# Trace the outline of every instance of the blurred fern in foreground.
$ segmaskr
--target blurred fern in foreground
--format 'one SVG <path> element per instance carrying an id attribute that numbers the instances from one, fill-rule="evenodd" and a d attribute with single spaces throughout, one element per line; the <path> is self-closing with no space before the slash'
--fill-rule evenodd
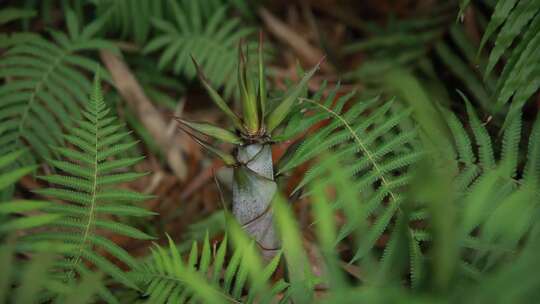
<path id="1" fill-rule="evenodd" d="M 227 247 L 229 242 L 226 236 L 213 253 L 207 234 L 200 253 L 196 242 L 194 242 L 186 263 L 181 257 L 173 241 L 169 237 L 169 246 L 168 250 L 159 246 L 152 249 L 152 259 L 140 267 L 137 274 L 147 287 L 146 292 L 149 296 L 148 303 L 187 303 L 198 300 L 210 303 L 227 303 L 236 299 L 240 301 L 247 299 L 246 303 L 252 303 L 256 298 L 260 300 L 256 303 L 267 303 L 286 288 L 287 284 L 283 281 L 278 282 L 271 291 L 266 289 L 267 294 L 261 293 L 259 284 L 266 284 L 270 279 L 280 261 L 280 255 L 275 256 L 271 262 L 263 268 L 256 263 L 250 265 L 249 255 L 255 254 L 253 243 L 246 248 L 240 247 L 232 250 L 233 254 L 227 261 Z M 254 271 L 258 274 L 257 280 L 248 280 L 248 271 Z M 247 295 L 244 294 L 244 289 L 248 290 Z M 249 267 L 257 267 L 250 270 Z"/>

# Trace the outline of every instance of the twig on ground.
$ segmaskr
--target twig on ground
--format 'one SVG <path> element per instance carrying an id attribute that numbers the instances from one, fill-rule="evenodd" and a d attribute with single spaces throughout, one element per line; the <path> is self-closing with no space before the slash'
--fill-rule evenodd
<path id="1" fill-rule="evenodd" d="M 146 95 L 138 82 L 124 61 L 111 52 L 103 49 L 100 54 L 102 60 L 111 74 L 116 87 L 118 91 L 127 103 L 136 113 L 138 117 L 149 132 L 163 150 L 169 165 L 176 177 L 182 181 L 186 178 L 187 170 L 183 155 L 183 148 L 184 136 L 177 132 L 171 139 L 167 134 L 168 127 L 163 117 Z"/>
<path id="2" fill-rule="evenodd" d="M 325 55 L 318 49 L 312 46 L 299 34 L 293 30 L 283 22 L 270 13 L 267 9 L 261 8 L 259 14 L 263 20 L 268 30 L 280 40 L 288 45 L 311 66 L 316 65 Z M 326 62 L 322 62 L 321 66 L 321 70 L 325 72 L 332 72 L 332 67 Z"/>

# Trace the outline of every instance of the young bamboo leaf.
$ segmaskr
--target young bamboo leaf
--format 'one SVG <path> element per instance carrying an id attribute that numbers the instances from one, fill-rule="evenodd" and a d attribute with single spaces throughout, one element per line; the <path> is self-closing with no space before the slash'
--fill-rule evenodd
<path id="1" fill-rule="evenodd" d="M 242 45 L 239 45 L 239 59 L 240 57 L 238 72 L 238 80 L 241 96 L 243 115 L 245 125 L 249 134 L 256 134 L 259 129 L 259 115 L 258 113 L 256 96 L 253 87 L 253 82 L 247 78 L 247 74 L 246 59 L 243 52 Z"/>
<path id="2" fill-rule="evenodd" d="M 194 135 L 186 131 L 196 142 L 208 151 L 213 154 L 220 158 L 226 165 L 231 166 L 235 165 L 237 163 L 236 162 L 233 156 L 227 153 L 221 151 L 198 138 Z"/>
<path id="3" fill-rule="evenodd" d="M 201 82 L 213 101 L 231 120 L 236 128 L 240 130 L 245 130 L 240 119 L 230 108 L 223 99 L 217 92 L 217 91 L 213 89 L 203 72 L 201 68 L 196 61 L 192 55 L 192 60 L 196 68 L 198 76 Z"/>
<path id="4" fill-rule="evenodd" d="M 261 112 L 261 121 L 265 120 L 264 119 L 266 107 L 267 100 L 267 96 L 265 78 L 265 74 L 263 54 L 263 33 L 261 30 L 259 33 L 258 62 L 259 84 L 259 89 L 258 93 Z"/>
<path id="5" fill-rule="evenodd" d="M 242 142 L 239 136 L 236 135 L 232 132 L 222 128 L 205 123 L 201 123 L 191 122 L 184 120 L 180 118 L 175 119 L 181 124 L 183 124 L 192 129 L 198 132 L 214 138 L 222 141 L 234 144 L 241 144 Z"/>
<path id="6" fill-rule="evenodd" d="M 267 131 L 268 133 L 272 132 L 275 128 L 279 126 L 280 124 L 285 118 L 289 113 L 294 103 L 299 97 L 306 86 L 308 82 L 318 69 L 322 61 L 322 59 L 315 67 L 304 76 L 300 82 L 283 100 L 269 115 L 267 121 Z"/>

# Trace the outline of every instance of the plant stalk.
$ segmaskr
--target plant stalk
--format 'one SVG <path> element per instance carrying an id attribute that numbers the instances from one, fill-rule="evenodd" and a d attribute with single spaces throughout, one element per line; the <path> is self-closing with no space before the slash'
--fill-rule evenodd
<path id="1" fill-rule="evenodd" d="M 277 252 L 280 248 L 280 242 L 273 225 L 273 217 L 271 207 L 271 203 L 277 189 L 277 185 L 274 180 L 273 169 L 273 165 L 270 145 L 266 144 L 251 144 L 244 146 L 239 146 L 237 153 L 237 160 L 240 165 L 234 169 L 233 192 L 233 214 L 242 226 L 245 231 L 257 242 L 265 259 L 271 259 Z"/>

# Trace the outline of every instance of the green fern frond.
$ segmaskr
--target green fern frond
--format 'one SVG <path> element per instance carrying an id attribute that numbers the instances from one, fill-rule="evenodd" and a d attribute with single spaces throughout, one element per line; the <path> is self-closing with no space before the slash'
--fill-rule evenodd
<path id="1" fill-rule="evenodd" d="M 475 140 L 478 146 L 479 158 L 479 164 L 486 168 L 493 168 L 495 164 L 494 154 L 492 146 L 491 138 L 484 125 L 479 119 L 471 104 L 468 101 L 464 95 L 461 95 L 465 98 L 468 117 L 471 125 L 471 128 L 475 137 Z"/>
<path id="2" fill-rule="evenodd" d="M 235 251 L 227 264 L 225 260 L 229 241 L 226 237 L 222 240 L 213 255 L 208 234 L 207 234 L 202 244 L 202 252 L 198 253 L 199 248 L 194 241 L 186 263 L 184 262 L 176 246 L 169 236 L 169 250 L 156 245 L 152 252 L 152 258 L 137 269 L 136 274 L 141 284 L 145 287 L 146 293 L 149 297 L 146 303 L 186 303 L 194 301 L 202 301 L 206 303 L 226 303 L 237 300 L 250 299 L 245 303 L 254 303 L 257 290 L 256 286 L 252 284 L 247 295 L 242 294 L 247 282 L 249 261 L 245 258 L 250 246 L 244 247 L 239 246 Z M 268 281 L 275 270 L 280 260 L 279 254 L 266 266 L 258 270 L 259 279 L 264 282 Z M 272 297 L 282 289 L 277 289 L 271 295 Z"/>
<path id="3" fill-rule="evenodd" d="M 52 223 L 61 230 L 50 230 L 45 233 L 26 237 L 25 240 L 55 240 L 73 244 L 75 248 L 65 254 L 67 260 L 60 266 L 66 273 L 68 279 L 72 279 L 85 271 L 87 261 L 111 277 L 129 287 L 137 288 L 128 276 L 115 264 L 96 252 L 96 247 L 101 249 L 130 267 L 135 267 L 135 261 L 127 252 L 105 237 L 101 236 L 97 231 L 124 235 L 133 238 L 147 240 L 153 238 L 136 228 L 110 219 L 111 216 L 147 216 L 153 214 L 145 209 L 129 204 L 143 201 L 151 197 L 132 191 L 116 189 L 113 185 L 138 178 L 143 174 L 127 172 L 117 172 L 117 168 L 136 163 L 141 158 L 125 159 L 118 159 L 119 155 L 135 143 L 122 144 L 122 139 L 126 134 L 115 134 L 119 127 L 115 124 L 116 118 L 108 115 L 108 110 L 103 99 L 98 78 L 96 77 L 91 98 L 81 113 L 84 118 L 76 120 L 76 125 L 71 127 L 69 134 L 64 137 L 74 148 L 56 149 L 66 161 L 50 161 L 51 165 L 64 173 L 52 174 L 41 178 L 57 187 L 36 190 L 37 193 L 69 202 L 69 204 L 51 206 L 45 209 L 52 214 L 62 215 L 62 219 Z M 100 295 L 107 297 L 101 290 Z M 110 160 L 113 156 L 117 160 Z"/>
<path id="4" fill-rule="evenodd" d="M 467 89 L 478 103 L 488 112 L 493 112 L 493 100 L 490 98 L 493 93 L 495 84 L 491 78 L 482 79 L 481 71 L 470 67 L 474 64 L 483 68 L 485 64 L 485 58 L 481 57 L 477 59 L 475 55 L 475 51 L 476 45 L 467 36 L 462 28 L 455 23 L 449 30 L 451 41 L 458 46 L 458 51 L 453 50 L 453 44 L 443 40 L 439 40 L 435 45 L 434 49 L 438 57 L 449 71 L 462 83 L 463 87 Z"/>
<path id="5" fill-rule="evenodd" d="M 330 118 L 329 123 L 306 138 L 279 169 L 280 173 L 287 171 L 327 151 L 333 150 L 332 154 L 325 160 L 309 169 L 295 191 L 317 179 L 323 182 L 329 180 L 324 176 L 328 163 L 336 161 L 344 166 L 344 174 L 355 178 L 354 188 L 361 193 L 365 193 L 363 200 L 367 209 L 366 217 L 372 213 L 377 213 L 377 219 L 367 234 L 361 247 L 354 258 L 359 258 L 365 254 L 374 246 L 375 242 L 385 230 L 397 211 L 402 200 L 399 193 L 399 189 L 407 184 L 409 179 L 405 173 L 407 167 L 421 158 L 422 154 L 414 150 L 415 130 L 402 130 L 400 125 L 404 123 L 408 116 L 408 111 L 393 112 L 393 100 L 376 107 L 378 100 L 358 101 L 345 111 L 342 110 L 345 104 L 352 96 L 345 96 L 337 100 L 334 111 L 331 107 L 333 99 L 332 93 L 324 103 L 317 103 L 310 100 L 305 100 L 309 105 L 308 110 L 325 113 L 325 115 L 316 119 Z M 339 233 L 340 239 L 346 237 L 348 232 L 344 230 Z M 388 200 L 388 207 L 383 207 L 383 202 Z M 358 222 L 366 219 L 353 219 L 352 222 Z"/>
<path id="6" fill-rule="evenodd" d="M 540 88 L 540 69 L 537 63 L 540 59 L 540 55 L 537 51 L 540 44 L 540 3 L 536 1 L 511 1 L 498 1 L 481 42 L 480 51 L 490 38 L 498 31 L 497 35 L 494 39 L 494 46 L 489 55 L 489 60 L 485 72 L 486 77 L 492 72 L 499 61 L 506 55 L 507 59 L 500 77 L 497 82 L 497 105 L 501 106 L 511 100 L 514 107 L 518 109 Z"/>
<path id="7" fill-rule="evenodd" d="M 365 53 L 371 59 L 366 61 L 346 74 L 344 79 L 359 79 L 369 84 L 378 84 L 385 73 L 396 68 L 414 68 L 425 64 L 425 60 L 432 45 L 441 39 L 447 29 L 447 25 L 454 16 L 454 10 L 453 3 L 449 2 L 444 5 L 437 6 L 435 11 L 428 15 L 418 15 L 413 18 L 405 19 L 399 19 L 389 18 L 383 26 L 379 24 L 372 24 L 368 29 L 372 37 L 345 46 L 344 50 L 345 54 Z"/>
<path id="8" fill-rule="evenodd" d="M 295 191 L 309 185 L 306 195 L 310 195 L 314 200 L 319 201 L 326 187 L 331 187 L 337 195 L 331 201 L 334 209 L 343 211 L 347 218 L 346 224 L 339 228 L 332 242 L 333 246 L 353 233 L 360 239 L 353 251 L 352 261 L 370 261 L 372 250 L 385 231 L 389 230 L 392 235 L 397 224 L 391 224 L 396 216 L 404 218 L 401 205 L 404 201 L 400 191 L 410 183 L 411 178 L 406 169 L 424 156 L 417 148 L 417 130 L 409 127 L 407 123 L 410 112 L 399 107 L 394 100 L 382 103 L 377 97 L 370 100 L 353 100 L 353 93 L 336 99 L 336 91 L 332 90 L 323 102 L 319 103 L 303 98 L 303 111 L 304 124 L 300 124 L 304 130 L 324 120 L 329 121 L 306 137 L 279 166 L 279 172 L 284 173 L 314 158 L 326 155 L 320 160 L 311 165 Z M 329 265 L 337 263 L 334 255 L 329 253 Z M 336 281 L 340 281 L 338 271 L 331 270 Z M 376 218 L 372 224 L 367 221 L 370 215 Z M 389 252 L 385 256 L 392 255 L 392 249 L 388 246 Z M 289 132 L 294 133 L 291 126 Z M 316 94 L 315 98 L 321 97 Z"/>
<path id="9" fill-rule="evenodd" d="M 93 37 L 99 29 L 95 22 L 80 31 L 74 12 L 68 11 L 66 16 L 69 34 L 51 30 L 52 42 L 42 37 L 36 36 L 32 39 L 25 39 L 11 46 L 0 59 L 0 77 L 6 81 L 0 89 L 0 130 L 4 131 L 0 135 L 0 149 L 2 153 L 18 149 L 27 144 L 42 158 L 49 158 L 56 154 L 50 149 L 50 144 L 59 146 L 63 145 L 62 130 L 63 125 L 69 126 L 72 117 L 82 117 L 78 106 L 85 103 L 86 98 L 83 92 L 91 91 L 91 83 L 86 79 L 84 71 L 93 72 L 100 65 L 94 59 L 78 54 L 83 51 L 92 51 L 104 48 L 114 49 L 113 45 L 107 41 Z"/>
<path id="10" fill-rule="evenodd" d="M 173 11 L 175 18 L 174 22 L 154 18 L 153 24 L 160 33 L 148 43 L 144 51 L 148 53 L 161 50 L 158 66 L 163 69 L 167 68 L 190 79 L 195 77 L 196 71 L 190 60 L 190 55 L 193 54 L 204 70 L 211 84 L 217 87 L 225 86 L 225 96 L 232 96 L 237 81 L 229 75 L 234 75 L 238 61 L 237 50 L 238 43 L 254 31 L 251 27 L 241 26 L 239 18 L 231 18 L 227 16 L 228 10 L 226 5 L 221 5 L 208 16 L 204 16 L 204 1 L 184 1 L 180 3 L 176 1 L 169 1 L 166 9 Z"/>
<path id="11" fill-rule="evenodd" d="M 12 200 L 10 201 L 0 201 L 0 240 L 14 233 L 33 229 L 47 225 L 60 219 L 61 215 L 46 213 L 45 211 L 51 202 L 26 200 Z M 35 170 L 35 166 L 25 166 L 14 169 L 12 168 L 16 161 L 22 157 L 27 152 L 24 150 L 19 150 L 0 157 L 0 171 L 8 171 L 5 169 L 12 169 L 7 173 L 0 173 L 0 192 L 16 183 L 19 179 Z M 24 216 L 32 212 L 37 214 L 30 216 Z M 29 247 L 31 244 L 18 245 Z"/>
<path id="12" fill-rule="evenodd" d="M 480 273 L 492 267 L 497 261 L 506 256 L 511 255 L 513 250 L 517 249 L 519 243 L 530 231 L 533 219 L 529 216 L 534 212 L 538 195 L 536 189 L 538 181 L 538 175 L 536 167 L 537 151 L 537 141 L 539 121 L 538 117 L 532 128 L 529 139 L 529 148 L 522 176 L 518 174 L 521 167 L 519 155 L 520 151 L 519 147 L 524 133 L 521 112 L 516 114 L 509 111 L 507 119 L 508 124 L 502 135 L 502 146 L 500 150 L 500 155 L 496 157 L 490 136 L 484 124 L 479 120 L 471 106 L 466 99 L 470 127 L 474 136 L 474 144 L 470 139 L 464 127 L 455 116 L 448 116 L 448 122 L 453 134 L 456 151 L 456 156 L 462 165 L 458 174 L 454 179 L 454 188 L 459 191 L 458 204 L 463 206 L 461 225 L 462 232 L 462 246 L 470 248 L 474 251 L 473 259 L 464 259 L 468 270 L 474 270 Z M 471 234 L 475 231 L 474 242 L 471 242 Z M 511 217 L 512 223 L 508 222 Z"/>
<path id="13" fill-rule="evenodd" d="M 36 11 L 27 9 L 22 9 L 10 7 L 6 8 L 3 8 L 0 12 L 0 25 L 3 25 L 10 22 L 15 21 L 13 20 L 25 19 L 33 17 L 36 15 Z"/>
<path id="14" fill-rule="evenodd" d="M 152 19 L 159 19 L 174 20 L 175 16 L 169 9 L 170 0 L 155 0 L 151 1 L 141 0 L 93 0 L 91 1 L 95 6 L 97 16 L 105 16 L 106 20 L 105 28 L 109 33 L 113 33 L 123 39 L 130 39 L 140 45 L 146 43 L 152 36 Z M 207 19 L 217 10 L 223 5 L 228 2 L 232 2 L 236 5 L 236 1 L 218 0 L 200 0 L 201 4 L 199 13 L 203 19 Z M 177 3 L 181 3 L 181 5 L 187 5 L 189 1 L 181 0 L 173 0 Z M 240 2 L 243 6 L 238 5 L 239 8 L 247 9 L 244 3 Z"/>
<path id="15" fill-rule="evenodd" d="M 106 20 L 105 28 L 108 32 L 117 33 L 120 38 L 124 39 L 128 38 L 133 39 L 136 43 L 141 44 L 145 43 L 150 36 L 151 30 L 151 20 L 154 18 L 163 18 L 165 11 L 165 1 L 161 0 L 148 1 L 142 0 L 94 0 L 93 3 L 96 7 L 96 12 L 98 16 L 105 16 Z"/>
<path id="16" fill-rule="evenodd" d="M 30 173 L 35 170 L 35 166 L 29 166 L 18 168 L 13 170 L 12 166 L 16 164 L 16 161 L 22 157 L 26 152 L 25 150 L 18 150 L 4 155 L 0 157 L 0 192 L 17 182 L 20 178 Z"/>
<path id="17" fill-rule="evenodd" d="M 13 241 L 0 245 L 0 268 L 3 270 L 0 274 L 0 303 L 22 303 L 35 304 L 42 303 L 46 301 L 57 304 L 75 304 L 94 303 L 96 294 L 101 285 L 100 282 L 101 277 L 99 273 L 89 273 L 84 275 L 79 284 L 66 284 L 51 280 L 51 272 L 54 267 L 55 259 L 54 254 L 56 250 L 54 248 L 55 244 L 50 243 L 45 246 L 41 252 L 32 257 L 31 261 L 25 261 L 17 259 L 16 254 L 16 248 L 19 244 Z"/>
<path id="18" fill-rule="evenodd" d="M 416 16 L 408 19 L 398 20 L 389 19 L 386 29 L 380 29 L 377 25 L 377 35 L 359 43 L 353 43 L 344 49 L 349 53 L 364 52 L 370 59 L 346 74 L 346 78 L 358 79 L 379 91 L 396 90 L 394 86 L 385 82 L 386 75 L 392 70 L 410 70 L 414 76 L 422 79 L 422 85 L 430 96 L 434 100 L 446 105 L 451 103 L 451 95 L 455 88 L 448 85 L 447 76 L 453 77 L 474 99 L 488 113 L 495 114 L 497 109 L 493 105 L 493 97 L 496 93 L 496 84 L 497 80 L 496 76 L 483 77 L 482 72 L 488 66 L 488 58 L 482 54 L 477 54 L 477 44 L 466 32 L 461 24 L 457 24 L 452 20 L 455 15 L 455 2 L 449 2 L 441 7 L 441 11 L 431 12 L 425 16 Z M 443 76 L 436 71 L 440 64 L 444 65 L 448 73 Z M 409 27 L 408 23 L 419 25 Z"/>

